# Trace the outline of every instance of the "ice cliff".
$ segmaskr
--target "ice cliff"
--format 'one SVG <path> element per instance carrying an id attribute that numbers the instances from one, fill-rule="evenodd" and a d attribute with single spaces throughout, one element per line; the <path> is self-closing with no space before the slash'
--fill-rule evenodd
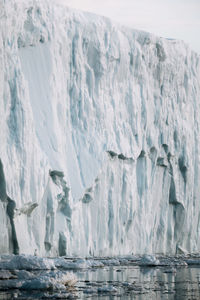
<path id="1" fill-rule="evenodd" d="M 52 256 L 59 255 L 112 255 L 154 253 L 174 254 L 180 251 L 200 252 L 200 57 L 181 41 L 163 39 L 144 32 L 129 29 L 113 23 L 105 18 L 71 9 L 42 1 L 2 1 L 0 12 L 0 204 L 0 253 L 26 253 Z"/>

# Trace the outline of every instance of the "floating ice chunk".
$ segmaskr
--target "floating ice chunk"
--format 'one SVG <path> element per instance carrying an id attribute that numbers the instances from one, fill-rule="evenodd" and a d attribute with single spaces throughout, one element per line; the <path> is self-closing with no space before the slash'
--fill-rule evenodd
<path id="1" fill-rule="evenodd" d="M 0 280 L 13 279 L 17 277 L 10 272 L 11 271 L 5 270 L 0 270 Z"/>
<path id="2" fill-rule="evenodd" d="M 75 285 L 77 281 L 75 275 L 73 274 L 68 274 L 58 271 L 60 272 L 51 272 L 47 273 L 43 276 L 40 276 L 31 280 L 27 280 L 22 286 L 21 288 L 27 290 L 42 290 L 46 289 L 57 290 L 66 290 L 67 287 L 71 287 Z"/>
<path id="3" fill-rule="evenodd" d="M 65 285 L 56 281 L 55 279 L 50 278 L 46 276 L 37 278 L 27 281 L 22 284 L 21 289 L 28 290 L 64 290 L 66 289 Z"/>
<path id="4" fill-rule="evenodd" d="M 1 273 L 4 272 L 4 276 L 0 278 L 5 280 L 0 280 L 0 290 L 11 289 L 35 290 L 53 290 L 66 291 L 67 288 L 71 288 L 76 284 L 77 280 L 75 275 L 64 272 L 58 271 L 47 271 L 39 272 L 35 273 L 35 268 L 33 273 L 22 270 L 18 270 L 10 272 L 8 271 L 1 271 Z M 12 273 L 14 273 L 14 277 Z"/>
<path id="5" fill-rule="evenodd" d="M 87 261 L 85 259 L 69 260 L 62 258 L 57 258 L 53 261 L 55 261 L 55 265 L 57 268 L 68 269 L 78 269 L 87 268 L 88 266 Z"/>
<path id="6" fill-rule="evenodd" d="M 200 259 L 195 259 L 189 258 L 191 259 L 186 259 L 186 261 L 184 261 L 188 264 L 186 265 L 198 265 L 199 267 L 200 263 Z"/>
<path id="7" fill-rule="evenodd" d="M 20 289 L 22 286 L 24 282 L 23 280 L 11 279 L 9 280 L 0 280 L 0 290 L 15 289 Z"/>
<path id="8" fill-rule="evenodd" d="M 160 262 L 155 256 L 151 255 L 144 255 L 141 260 L 140 263 L 140 265 L 147 266 L 156 266 L 160 264 Z"/>
<path id="9" fill-rule="evenodd" d="M 109 266 L 113 265 L 116 266 L 120 265 L 120 263 L 119 259 L 115 258 L 113 259 L 109 259 L 101 260 L 101 262 L 105 265 Z"/>
<path id="10" fill-rule="evenodd" d="M 104 263 L 98 260 L 89 259 L 88 261 L 87 259 L 87 266 L 92 268 L 93 267 L 103 267 L 104 265 Z"/>
<path id="11" fill-rule="evenodd" d="M 15 255 L 17 256 L 12 256 L 7 259 L 0 262 L 0 269 L 15 270 L 39 270 L 54 269 L 56 268 L 53 260 L 52 259 L 36 257 L 37 256 L 25 255 Z"/>
<path id="12" fill-rule="evenodd" d="M 23 280 L 32 279 L 34 276 L 34 274 L 29 271 L 23 270 L 16 270 L 13 272 L 15 275 L 15 277 L 21 280 Z"/>

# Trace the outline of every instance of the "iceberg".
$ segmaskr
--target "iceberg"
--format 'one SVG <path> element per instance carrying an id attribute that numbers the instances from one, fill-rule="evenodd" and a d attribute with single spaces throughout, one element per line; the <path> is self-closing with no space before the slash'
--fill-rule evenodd
<path id="1" fill-rule="evenodd" d="M 75 10 L 46 1 L 14 1 L 2 1 L 0 24 L 0 167 L 0 254 L 37 254 L 41 256 L 106 256 L 146 254 L 177 254 L 182 248 L 189 253 L 200 252 L 200 186 L 200 56 L 194 52 L 182 41 L 161 38 L 148 33 L 121 26 L 106 18 Z"/>

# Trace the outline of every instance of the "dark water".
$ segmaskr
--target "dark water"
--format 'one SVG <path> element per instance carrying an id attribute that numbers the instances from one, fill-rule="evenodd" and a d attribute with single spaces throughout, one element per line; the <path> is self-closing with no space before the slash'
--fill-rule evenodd
<path id="1" fill-rule="evenodd" d="M 42 291 L 36 292 L 32 291 L 10 290 L 0 292 L 0 299 L 99 299 L 103 300 L 118 299 L 127 299 L 147 300 L 151 299 L 156 300 L 164 299 L 189 300 L 200 300 L 200 268 L 197 266 L 160 267 L 121 266 L 106 266 L 102 268 L 95 268 L 70 271 L 76 275 L 78 280 L 76 286 L 70 289 L 67 293 L 51 291 Z"/>

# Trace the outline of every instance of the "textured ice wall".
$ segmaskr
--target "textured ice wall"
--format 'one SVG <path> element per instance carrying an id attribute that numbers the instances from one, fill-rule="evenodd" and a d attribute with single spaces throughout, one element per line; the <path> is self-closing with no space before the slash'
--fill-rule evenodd
<path id="1" fill-rule="evenodd" d="M 137 253 L 175 253 L 184 249 L 190 252 L 200 251 L 200 242 L 199 238 L 200 222 L 199 154 L 200 116 L 200 57 L 180 41 L 161 39 L 150 34 L 130 29 L 111 23 L 108 19 L 58 6 L 49 5 L 42 2 L 18 1 L 3 1 L 1 9 L 0 60 L 0 157 L 2 164 L 0 179 L 0 253 L 17 252 L 34 254 L 36 248 L 40 255 L 111 255 Z"/>

